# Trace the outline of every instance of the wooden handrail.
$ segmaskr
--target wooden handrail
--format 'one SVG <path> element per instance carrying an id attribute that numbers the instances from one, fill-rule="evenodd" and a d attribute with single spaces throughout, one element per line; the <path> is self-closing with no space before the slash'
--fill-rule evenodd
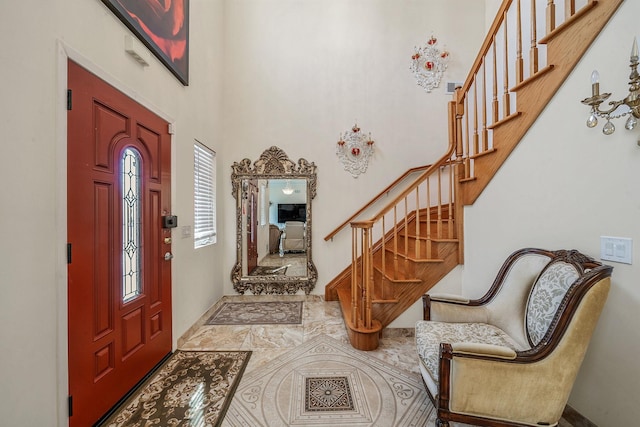
<path id="1" fill-rule="evenodd" d="M 403 174 L 395 180 L 377 195 L 373 198 L 360 209 L 337 227 L 324 238 L 325 241 L 329 241 L 363 212 L 365 211 L 384 196 L 386 194 L 392 190 L 409 175 L 416 172 L 421 170 L 426 169 L 432 165 L 423 165 L 425 166 L 420 166 L 409 169 Z"/>
<path id="2" fill-rule="evenodd" d="M 392 201 L 390 202 L 376 214 L 371 219 L 371 221 L 378 221 L 382 217 L 401 201 L 415 190 L 422 183 L 442 166 L 450 162 L 453 155 L 456 149 L 456 140 L 450 137 L 449 146 L 445 154 L 437 161 L 428 167 L 420 176 L 415 179 L 413 183 Z"/>

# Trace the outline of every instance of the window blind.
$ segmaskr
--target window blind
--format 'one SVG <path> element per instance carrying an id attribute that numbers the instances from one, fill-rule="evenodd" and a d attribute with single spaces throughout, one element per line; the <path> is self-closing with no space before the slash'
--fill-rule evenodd
<path id="1" fill-rule="evenodd" d="M 209 149 L 198 142 L 194 143 L 194 228 L 193 232 L 194 238 L 194 248 L 198 248 L 216 243 L 216 183 L 215 179 L 216 173 L 216 169 L 215 152 Z"/>

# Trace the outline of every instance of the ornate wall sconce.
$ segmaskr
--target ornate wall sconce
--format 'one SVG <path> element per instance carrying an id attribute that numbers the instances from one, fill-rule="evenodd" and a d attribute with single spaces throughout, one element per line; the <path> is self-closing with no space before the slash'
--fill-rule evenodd
<path id="1" fill-rule="evenodd" d="M 417 80 L 417 84 L 422 86 L 429 94 L 433 88 L 438 88 L 443 75 L 448 66 L 449 52 L 445 50 L 440 50 L 437 46 L 437 37 L 431 36 L 427 41 L 425 45 L 420 47 L 415 47 L 415 53 L 411 56 L 412 62 L 410 68 Z"/>
<path id="2" fill-rule="evenodd" d="M 592 91 L 592 96 L 581 101 L 583 103 L 591 107 L 591 113 L 586 123 L 590 129 L 598 125 L 598 116 L 607 120 L 601 131 L 606 135 L 610 135 L 614 133 L 615 127 L 611 120 L 629 115 L 624 127 L 629 130 L 633 130 L 636 126 L 640 117 L 640 77 L 638 73 L 639 55 L 638 50 L 637 39 L 634 38 L 630 59 L 630 63 L 631 73 L 629 77 L 629 93 L 626 98 L 618 101 L 610 101 L 608 104 L 609 108 L 601 109 L 601 104 L 611 96 L 611 93 L 604 93 L 600 94 L 599 87 L 599 74 L 595 69 L 591 75 Z"/>
<path id="3" fill-rule="evenodd" d="M 366 172 L 369 160 L 374 150 L 374 142 L 371 138 L 371 133 L 366 136 L 360 132 L 360 128 L 355 124 L 351 130 L 340 134 L 339 142 L 337 142 L 336 153 L 343 165 L 345 170 L 351 173 L 354 178 L 357 178 L 359 174 Z"/>

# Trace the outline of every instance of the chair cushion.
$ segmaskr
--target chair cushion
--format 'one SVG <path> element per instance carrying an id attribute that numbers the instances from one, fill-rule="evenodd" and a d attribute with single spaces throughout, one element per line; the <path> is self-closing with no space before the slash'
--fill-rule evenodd
<path id="1" fill-rule="evenodd" d="M 533 346 L 538 345 L 548 330 L 555 315 L 564 297 L 571 286 L 579 277 L 579 273 L 573 265 L 562 261 L 558 261 L 550 264 L 545 268 L 536 281 L 533 286 L 528 299 L 526 313 L 526 328 L 530 341 Z"/>
<path id="2" fill-rule="evenodd" d="M 428 321 L 418 321 L 415 328 L 416 344 L 417 350 L 420 360 L 432 378 L 434 382 L 438 382 L 439 351 L 440 343 L 444 342 L 453 344 L 462 342 L 484 344 L 490 344 L 508 347 L 516 351 L 523 350 L 520 346 L 503 331 L 499 328 L 485 323 L 452 323 Z"/>

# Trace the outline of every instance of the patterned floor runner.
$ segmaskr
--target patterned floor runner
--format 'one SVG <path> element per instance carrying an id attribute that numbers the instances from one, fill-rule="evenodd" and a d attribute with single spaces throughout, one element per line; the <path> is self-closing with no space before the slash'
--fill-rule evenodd
<path id="1" fill-rule="evenodd" d="M 213 314 L 207 321 L 206 324 L 213 325 L 244 325 L 267 324 L 302 324 L 302 315 L 303 301 L 277 302 L 239 302 L 241 303 L 227 302 L 223 303 Z"/>
<path id="2" fill-rule="evenodd" d="M 110 417 L 100 424 L 101 427 L 138 427 L 156 425 L 166 426 L 177 425 L 185 427 L 220 426 L 251 355 L 251 351 L 176 351 L 160 368 L 158 372 L 141 385 Z"/>

